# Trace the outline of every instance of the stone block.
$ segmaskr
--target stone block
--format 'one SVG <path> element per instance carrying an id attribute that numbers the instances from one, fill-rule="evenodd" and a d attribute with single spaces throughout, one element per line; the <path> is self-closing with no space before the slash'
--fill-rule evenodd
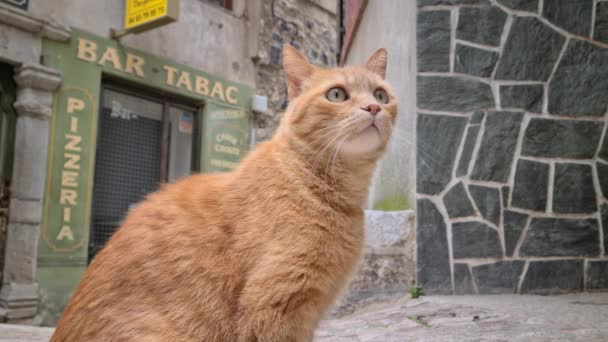
<path id="1" fill-rule="evenodd" d="M 9 222 L 20 223 L 39 224 L 41 222 L 42 212 L 42 200 L 22 200 L 18 198 L 12 198 L 10 202 L 9 218 Z"/>
<path id="2" fill-rule="evenodd" d="M 471 5 L 486 4 L 490 2 L 487 0 L 417 0 L 417 6 L 421 7 L 424 6 L 448 5 Z"/>
<path id="3" fill-rule="evenodd" d="M 588 263 L 586 285 L 586 289 L 608 289 L 608 260 L 598 260 L 596 261 L 589 261 Z"/>
<path id="4" fill-rule="evenodd" d="M 553 24 L 573 34 L 589 37 L 592 24 L 593 0 L 578 0 L 574 1 L 570 0 L 545 0 L 543 7 L 543 16 L 547 18 Z"/>
<path id="5" fill-rule="evenodd" d="M 485 115 L 485 113 L 481 111 L 476 111 L 471 115 L 470 122 L 468 122 L 472 125 L 481 123 Z"/>
<path id="6" fill-rule="evenodd" d="M 453 186 L 445 195 L 443 199 L 446 209 L 450 218 L 454 218 L 471 216 L 475 216 L 476 213 L 471 203 L 464 187 L 461 182 Z"/>
<path id="7" fill-rule="evenodd" d="M 469 185 L 468 188 L 471 196 L 476 206 L 479 210 L 483 218 L 498 225 L 500 221 L 501 210 L 500 195 L 500 191 L 496 188 L 474 185 Z"/>
<path id="8" fill-rule="evenodd" d="M 553 261 L 531 261 L 525 276 L 522 286 L 521 293 L 553 293 L 557 294 L 572 291 L 578 291 L 582 290 L 583 278 L 583 260 L 557 260 Z"/>
<path id="9" fill-rule="evenodd" d="M 523 214 L 509 210 L 505 210 L 503 216 L 504 235 L 506 252 L 506 256 L 513 256 L 515 249 L 520 238 L 521 234 L 525 228 L 528 220 L 528 215 Z"/>
<path id="10" fill-rule="evenodd" d="M 36 282 L 36 271 L 37 251 L 39 235 L 39 225 L 26 224 L 22 223 L 9 223 L 6 245 L 5 263 L 3 277 L 3 282 L 11 282 L 27 284 Z"/>
<path id="11" fill-rule="evenodd" d="M 456 48 L 455 57 L 455 65 L 454 70 L 457 72 L 485 78 L 490 77 L 493 71 L 499 56 L 499 53 L 458 44 Z"/>
<path id="12" fill-rule="evenodd" d="M 502 187 L 501 188 L 502 204 L 505 208 L 509 207 L 509 201 L 510 187 L 508 186 L 504 186 Z"/>
<path id="13" fill-rule="evenodd" d="M 601 116 L 605 114 L 608 103 L 608 59 L 608 49 L 577 39 L 572 39 L 562 57 L 548 88 L 548 109 L 551 114 L 573 116 Z"/>
<path id="14" fill-rule="evenodd" d="M 511 206 L 517 208 L 528 209 L 542 212 L 546 210 L 549 175 L 549 164 L 521 159 L 517 163 L 515 175 L 514 184 L 511 202 Z"/>
<path id="15" fill-rule="evenodd" d="M 5 280 L 0 291 L 0 308 L 5 309 L 5 319 L 9 322 L 17 322 L 33 318 L 37 314 L 38 298 L 38 285 L 35 283 L 25 283 L 7 282 Z"/>
<path id="16" fill-rule="evenodd" d="M 371 210 L 365 210 L 365 245 L 369 248 L 378 248 L 403 246 L 407 244 L 409 240 L 414 239 L 413 223 L 414 215 L 413 211 L 394 211 L 390 212 Z"/>
<path id="17" fill-rule="evenodd" d="M 478 109 L 483 109 L 494 108 L 495 104 L 493 94 L 489 85 L 485 83 L 475 80 L 458 77 L 428 76 L 418 76 L 417 81 L 417 103 L 419 108 L 430 110 L 434 110 L 454 112 L 466 112 Z"/>
<path id="18" fill-rule="evenodd" d="M 505 183 L 510 173 L 513 158 L 523 116 L 524 113 L 504 112 L 487 113 L 485 124 L 485 130 L 478 153 L 477 161 L 472 172 L 471 178 L 476 180 L 493 181 Z"/>
<path id="19" fill-rule="evenodd" d="M 555 165 L 555 172 L 553 202 L 553 211 L 559 213 L 594 213 L 597 209 L 597 205 L 596 194 L 593 181 L 593 173 L 591 165 L 581 164 L 573 164 L 559 163 Z"/>
<path id="20" fill-rule="evenodd" d="M 450 68 L 450 43 L 451 39 L 450 26 L 450 11 L 444 10 L 439 11 L 423 11 L 418 13 L 417 30 L 417 63 L 419 72 L 447 72 Z"/>
<path id="21" fill-rule="evenodd" d="M 456 176 L 460 177 L 468 174 L 468 170 L 477 139 L 480 128 L 480 126 L 469 126 L 466 136 L 463 148 L 456 172 Z"/>
<path id="22" fill-rule="evenodd" d="M 608 200 L 608 165 L 598 161 L 597 163 L 596 161 L 596 169 L 598 176 L 599 181 L 601 190 L 604 198 Z"/>
<path id="23" fill-rule="evenodd" d="M 511 293 L 517 293 L 518 281 L 523 269 L 524 263 L 523 261 L 502 261 L 494 263 L 476 266 L 471 269 L 480 294 Z"/>
<path id="24" fill-rule="evenodd" d="M 604 250 L 607 255 L 606 251 L 608 251 L 608 204 L 604 203 L 601 207 L 601 217 L 603 232 L 603 240 Z"/>
<path id="25" fill-rule="evenodd" d="M 452 178 L 452 173 L 458 148 L 458 144 L 453 142 L 461 142 L 467 119 L 463 117 L 418 114 L 417 121 L 417 152 L 416 159 L 418 172 L 417 173 L 417 192 L 432 195 L 440 193 L 445 188 Z"/>
<path id="26" fill-rule="evenodd" d="M 515 17 L 504 48 L 502 57 L 497 67 L 496 79 L 503 80 L 512 80 L 545 81 L 549 78 L 551 72 L 554 64 L 557 60 L 565 40 L 565 37 L 556 32 L 538 19 L 534 17 Z"/>
<path id="27" fill-rule="evenodd" d="M 512 9 L 517 10 L 534 12 L 538 12 L 539 8 L 539 0 L 498 0 L 499 3 Z"/>
<path id="28" fill-rule="evenodd" d="M 472 278 L 469 270 L 469 266 L 467 264 L 463 264 L 456 263 L 454 266 L 454 293 L 458 295 L 469 294 L 474 294 L 475 292 L 472 281 Z"/>
<path id="29" fill-rule="evenodd" d="M 529 112 L 539 113 L 542 112 L 542 106 L 544 89 L 543 85 L 501 85 L 500 90 L 501 108 L 513 108 L 525 110 Z"/>
<path id="30" fill-rule="evenodd" d="M 567 120 L 556 120 L 540 118 L 532 118 L 526 130 L 522 147 L 522 155 L 550 158 L 588 159 L 593 158 L 601 137 L 604 123 L 593 121 Z"/>
<path id="31" fill-rule="evenodd" d="M 594 27 L 594 34 L 593 39 L 604 43 L 608 43 L 608 2 L 598 2 L 596 6 L 596 13 Z"/>
<path id="32" fill-rule="evenodd" d="M 507 14 L 498 7 L 490 6 L 467 8 L 461 8 L 459 12 L 458 27 L 457 26 L 456 37 L 459 39 L 485 45 L 498 46 L 507 17 Z"/>
<path id="33" fill-rule="evenodd" d="M 417 200 L 417 235 L 416 233 L 417 251 L 416 278 L 418 283 L 422 286 L 427 294 L 450 294 L 452 291 L 450 261 L 447 237 L 446 225 L 443 217 L 431 200 L 423 199 Z"/>
<path id="34" fill-rule="evenodd" d="M 22 116 L 17 119 L 16 127 L 15 146 L 13 166 L 13 182 L 11 185 L 11 196 L 26 199 L 42 199 L 45 182 L 49 124 L 48 120 L 42 120 L 27 116 Z"/>
<path id="35" fill-rule="evenodd" d="M 598 220 L 592 219 L 573 219 L 551 218 L 532 218 L 527 235 L 524 240 L 520 250 L 520 256 L 531 257 L 558 257 L 562 256 L 578 257 L 582 256 L 591 257 L 599 256 L 600 248 Z"/>
<path id="36" fill-rule="evenodd" d="M 452 224 L 453 248 L 453 257 L 457 259 L 468 258 L 500 257 L 503 255 L 498 231 L 481 222 L 470 221 L 468 222 L 458 222 Z"/>

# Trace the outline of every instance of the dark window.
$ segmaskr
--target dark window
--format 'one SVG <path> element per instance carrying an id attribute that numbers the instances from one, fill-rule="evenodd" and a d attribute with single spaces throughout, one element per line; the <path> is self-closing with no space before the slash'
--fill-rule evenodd
<path id="1" fill-rule="evenodd" d="M 127 211 L 145 196 L 158 188 L 160 183 L 174 181 L 191 173 L 197 167 L 195 145 L 197 109 L 159 96 L 150 97 L 131 91 L 106 85 L 102 93 L 102 104 L 99 115 L 92 211 L 92 219 L 89 256 L 90 261 L 105 244 L 120 225 Z"/>

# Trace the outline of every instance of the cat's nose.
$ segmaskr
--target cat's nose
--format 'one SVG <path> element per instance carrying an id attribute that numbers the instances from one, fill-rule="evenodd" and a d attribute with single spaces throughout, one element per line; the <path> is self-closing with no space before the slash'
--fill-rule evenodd
<path id="1" fill-rule="evenodd" d="M 375 104 L 371 104 L 365 107 L 361 107 L 362 110 L 368 111 L 371 115 L 375 116 L 380 110 L 381 112 L 381 108 L 379 105 Z"/>

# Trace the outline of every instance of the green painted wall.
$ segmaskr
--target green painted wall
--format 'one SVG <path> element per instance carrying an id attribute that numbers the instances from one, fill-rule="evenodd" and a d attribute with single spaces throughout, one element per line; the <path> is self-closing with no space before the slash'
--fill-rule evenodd
<path id="1" fill-rule="evenodd" d="M 102 76 L 109 76 L 151 89 L 182 96 L 202 105 L 201 135 L 199 148 L 201 169 L 205 172 L 219 172 L 231 170 L 245 154 L 249 147 L 249 137 L 251 117 L 250 101 L 255 89 L 140 51 L 123 46 L 116 42 L 81 31 L 74 30 L 71 40 L 67 43 L 44 40 L 43 45 L 43 63 L 63 72 L 63 83 L 54 95 L 53 113 L 51 119 L 44 203 L 39 245 L 37 279 L 40 287 L 41 311 L 45 325 L 53 325 L 86 269 L 89 233 L 98 115 Z"/>

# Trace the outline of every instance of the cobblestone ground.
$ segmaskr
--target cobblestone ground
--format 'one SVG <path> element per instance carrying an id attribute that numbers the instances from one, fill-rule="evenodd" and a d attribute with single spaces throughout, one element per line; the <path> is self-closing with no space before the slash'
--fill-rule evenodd
<path id="1" fill-rule="evenodd" d="M 413 300 L 404 298 L 388 302 L 375 304 L 346 317 L 324 321 L 316 335 L 315 342 L 353 342 L 453 341 L 608 341 L 608 294 L 578 294 L 557 296 L 533 296 L 511 295 L 430 297 Z"/>
<path id="2" fill-rule="evenodd" d="M 588 341 L 608 341 L 608 293 L 602 294 L 577 294 L 554 296 L 493 295 L 483 296 L 438 296 L 424 297 L 415 300 L 404 298 L 373 304 L 345 317 L 323 321 L 317 332 L 315 342 L 393 342 L 416 341 Z M 0 324 L 0 342 L 37 342 L 48 341 L 52 333 L 53 329 Z"/>

